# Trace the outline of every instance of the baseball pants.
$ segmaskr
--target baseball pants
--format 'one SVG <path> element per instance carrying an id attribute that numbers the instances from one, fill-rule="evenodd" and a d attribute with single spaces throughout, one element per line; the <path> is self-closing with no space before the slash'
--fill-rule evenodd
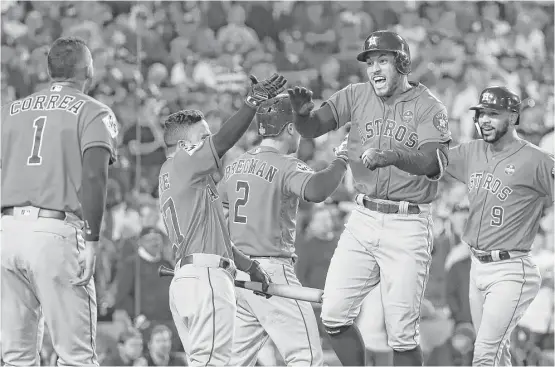
<path id="1" fill-rule="evenodd" d="M 234 279 L 230 271 L 219 268 L 220 256 L 207 254 L 195 254 L 195 263 L 176 267 L 175 274 L 170 286 L 170 307 L 175 325 L 187 356 L 189 366 L 221 366 L 228 365 L 231 357 L 235 322 L 236 306 Z"/>
<path id="2" fill-rule="evenodd" d="M 473 254 L 470 275 L 469 297 L 472 319 L 476 332 L 476 336 L 473 361 L 472 366 L 511 366 L 510 343 L 511 334 L 528 307 L 539 292 L 541 281 L 540 271 L 529 255 L 491 263 L 481 263 Z"/>
<path id="3" fill-rule="evenodd" d="M 237 288 L 237 312 L 233 352 L 230 365 L 239 366 L 253 366 L 257 360 L 258 352 L 270 338 L 288 366 L 323 366 L 323 355 L 317 323 L 312 306 L 309 302 L 301 301 L 274 296 L 269 299 L 256 295 L 251 291 Z M 280 258 L 255 258 L 268 273 L 274 283 L 302 286 L 295 274 L 292 260 Z M 241 280 L 250 280 L 248 274 L 239 271 L 237 278 Z"/>
<path id="4" fill-rule="evenodd" d="M 78 254 L 84 247 L 81 233 L 82 221 L 69 213 L 65 220 L 38 217 L 39 209 L 32 207 L 14 208 L 14 215 L 3 215 L 1 219 L 1 311 L 2 359 L 6 365 L 19 366 L 40 365 L 39 352 L 42 345 L 43 321 L 48 328 L 54 349 L 58 357 L 58 365 L 66 366 L 87 365 L 98 365 L 95 348 L 97 313 L 94 282 L 92 278 L 87 286 L 73 286 L 69 281 L 80 276 L 80 267 L 78 263 Z"/>
<path id="5" fill-rule="evenodd" d="M 368 293 L 380 282 L 385 323 L 389 346 L 398 351 L 412 350 L 419 345 L 419 325 L 420 307 L 428 277 L 432 246 L 432 219 L 429 205 L 420 205 L 421 214 L 383 214 L 358 205 L 353 211 L 340 238 L 329 267 L 323 296 L 322 317 L 323 324 L 328 328 L 337 328 L 353 324 L 360 311 L 362 303 Z"/>

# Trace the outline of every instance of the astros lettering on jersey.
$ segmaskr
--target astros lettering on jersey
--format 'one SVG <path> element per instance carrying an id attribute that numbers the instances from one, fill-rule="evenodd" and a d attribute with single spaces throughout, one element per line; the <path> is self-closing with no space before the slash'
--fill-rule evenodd
<path id="1" fill-rule="evenodd" d="M 481 140 L 475 140 L 450 149 L 449 158 L 450 162 L 446 172 L 458 180 L 467 184 L 470 207 L 470 215 L 463 234 L 463 240 L 473 248 L 486 251 L 499 250 L 530 250 L 536 234 L 544 207 L 553 201 L 553 171 L 554 163 L 552 155 L 523 140 L 519 140 L 505 151 L 493 154 L 488 143 Z"/>
<path id="2" fill-rule="evenodd" d="M 350 121 L 352 126 L 348 141 L 349 147 L 349 159 L 357 191 L 374 198 L 402 201 L 403 200 L 418 204 L 429 203 L 434 199 L 437 191 L 437 182 L 432 182 L 426 177 L 412 175 L 392 166 L 371 171 L 366 168 L 359 157 L 367 148 L 388 149 L 407 151 L 416 150 L 426 143 L 433 142 L 445 143 L 451 141 L 451 135 L 448 129 L 448 120 L 445 106 L 422 84 L 415 85 L 409 90 L 391 101 L 383 102 L 375 93 L 370 83 L 359 83 L 349 85 L 331 96 L 327 102 L 331 108 L 339 128 Z"/>

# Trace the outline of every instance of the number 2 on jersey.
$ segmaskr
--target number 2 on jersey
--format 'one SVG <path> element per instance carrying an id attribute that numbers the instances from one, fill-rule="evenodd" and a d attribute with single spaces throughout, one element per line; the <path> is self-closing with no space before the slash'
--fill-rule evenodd
<path id="1" fill-rule="evenodd" d="M 166 228 L 169 236 L 171 230 L 172 230 L 177 240 L 176 246 L 182 244 L 184 241 L 184 236 L 181 232 L 178 219 L 177 214 L 173 200 L 170 196 L 164 203 L 162 207 L 163 211 L 163 217 Z"/>
<path id="2" fill-rule="evenodd" d="M 35 131 L 34 136 L 32 148 L 32 152 L 31 156 L 29 156 L 27 161 L 27 165 L 33 166 L 42 165 L 42 158 L 40 154 L 41 150 L 42 141 L 45 125 L 46 127 L 46 116 L 40 116 L 33 121 L 33 126 Z"/>
<path id="3" fill-rule="evenodd" d="M 503 223 L 504 211 L 503 207 L 497 206 L 493 206 L 491 210 L 491 215 L 492 219 L 490 223 L 491 227 L 492 226 L 500 227 Z"/>
<path id="4" fill-rule="evenodd" d="M 244 181 L 237 181 L 236 186 L 236 193 L 243 189 L 243 197 L 236 200 L 234 207 L 234 222 L 243 224 L 247 223 L 247 217 L 239 214 L 239 208 L 247 204 L 249 197 L 250 187 L 248 182 Z"/>

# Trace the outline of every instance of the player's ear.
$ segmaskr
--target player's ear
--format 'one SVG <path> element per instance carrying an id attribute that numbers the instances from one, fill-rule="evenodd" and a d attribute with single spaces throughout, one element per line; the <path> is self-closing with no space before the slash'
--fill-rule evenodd
<path id="1" fill-rule="evenodd" d="M 510 125 L 516 125 L 519 116 L 518 113 L 512 112 L 511 112 L 509 116 L 509 119 Z"/>
<path id="2" fill-rule="evenodd" d="M 288 133 L 291 135 L 293 135 L 295 132 L 295 128 L 293 123 L 288 123 L 286 128 L 287 128 Z"/>

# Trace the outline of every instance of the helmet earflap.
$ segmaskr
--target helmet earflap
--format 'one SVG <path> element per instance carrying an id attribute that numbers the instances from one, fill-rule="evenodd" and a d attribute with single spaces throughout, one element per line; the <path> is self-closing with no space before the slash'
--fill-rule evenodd
<path id="1" fill-rule="evenodd" d="M 397 70 L 400 74 L 405 75 L 409 74 L 411 71 L 411 63 L 410 59 L 406 53 L 400 51 L 396 51 L 395 54 L 395 61 Z"/>

